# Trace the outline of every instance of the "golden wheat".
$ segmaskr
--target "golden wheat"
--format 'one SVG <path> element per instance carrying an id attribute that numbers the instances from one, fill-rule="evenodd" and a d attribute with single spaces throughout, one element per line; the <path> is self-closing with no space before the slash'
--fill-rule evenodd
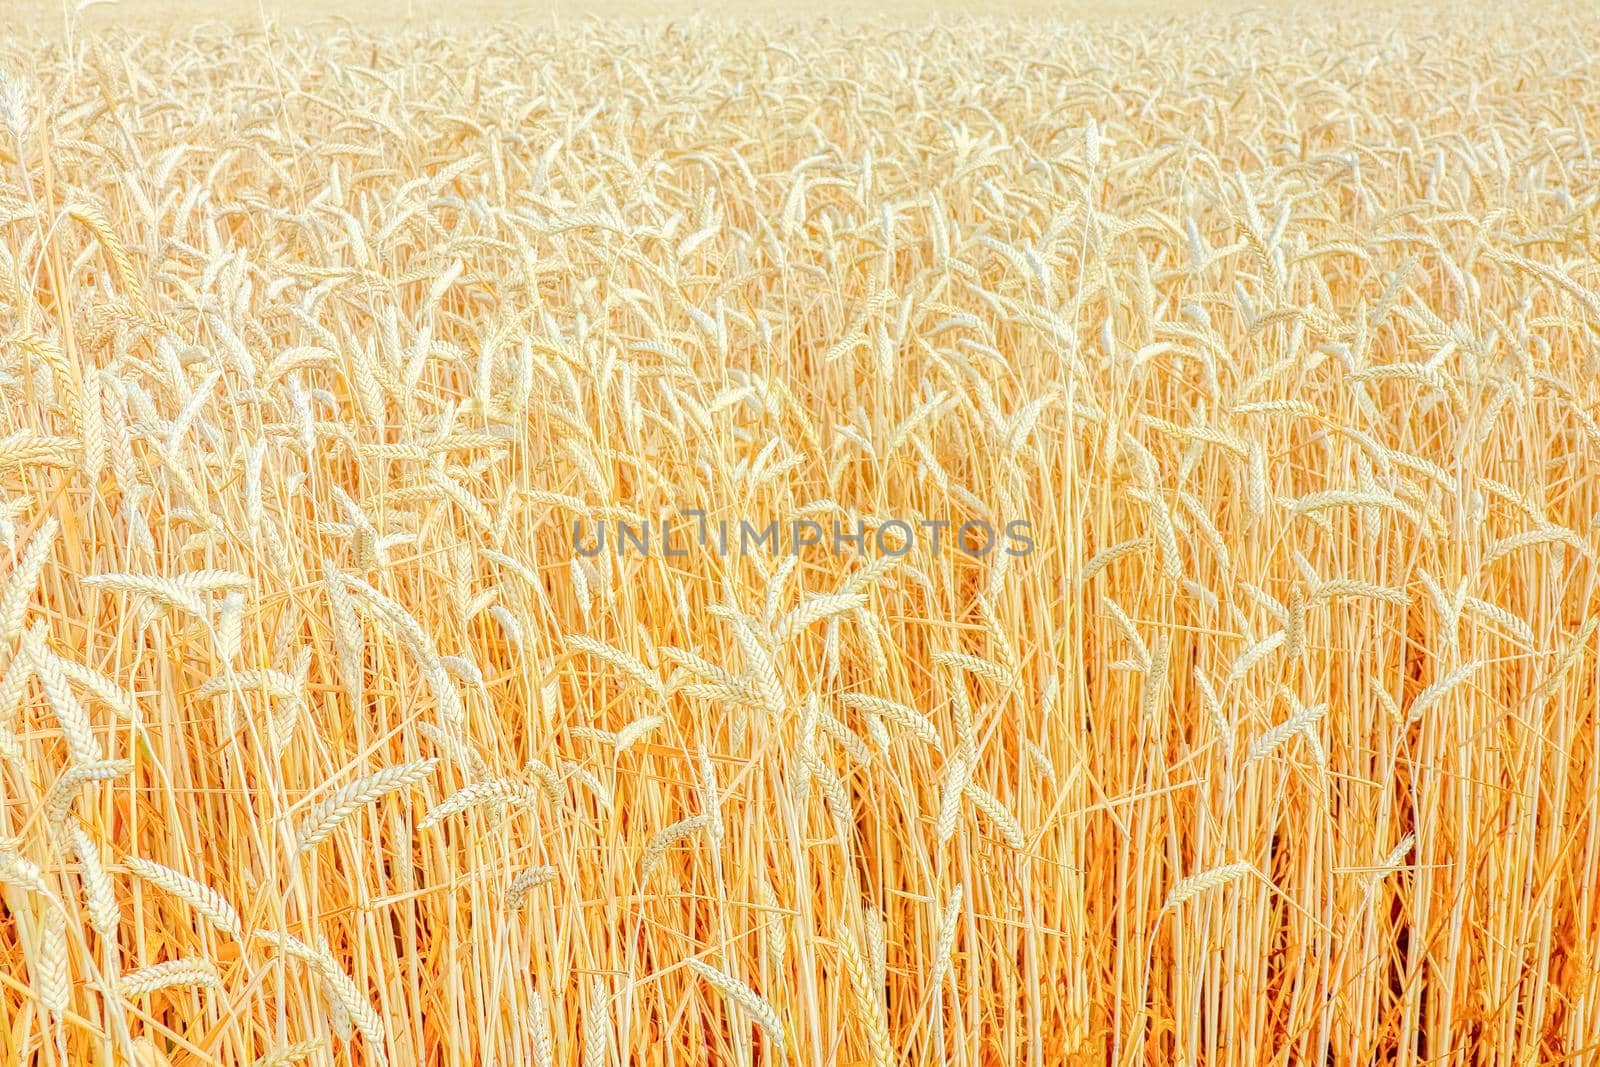
<path id="1" fill-rule="evenodd" d="M 1600 158 L 1600 17 L 1575 2 L 1427 10 L 1168 12 L 1141 19 L 632 20 L 421 29 L 346 25 L 90 31 L 71 8 L 57 37 L 0 37 L 0 1001 L 0 1062 L 24 1064 L 959 1064 L 1558 1063 L 1591 1057 L 1600 1024 L 1600 762 L 1595 637 L 1600 630 Z"/>

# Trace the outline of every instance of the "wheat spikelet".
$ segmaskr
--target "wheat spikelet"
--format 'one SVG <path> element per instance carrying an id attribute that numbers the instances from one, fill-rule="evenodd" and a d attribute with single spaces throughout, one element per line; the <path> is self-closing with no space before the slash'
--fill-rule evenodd
<path id="1" fill-rule="evenodd" d="M 920 740 L 936 748 L 941 747 L 936 727 L 926 716 L 912 708 L 889 699 L 868 694 L 848 693 L 840 697 L 842 703 L 868 714 L 880 716 L 907 730 Z"/>
<path id="2" fill-rule="evenodd" d="M 0 758 L 13 765 L 19 764 L 25 757 L 24 749 L 14 730 L 4 719 L 0 719 Z"/>
<path id="3" fill-rule="evenodd" d="M 32 670 L 41 682 L 51 709 L 61 728 L 72 762 L 76 764 L 97 765 L 104 762 L 104 757 L 87 713 L 72 693 L 60 660 L 46 649 L 41 629 L 32 629 L 23 633 L 23 648 L 31 663 Z"/>
<path id="4" fill-rule="evenodd" d="M 327 994 L 330 1010 L 339 1019 L 345 1020 L 363 1035 L 369 1060 L 381 1065 L 388 1064 L 387 1037 L 381 1018 L 353 979 L 343 971 L 325 947 L 315 947 L 292 935 L 272 930 L 255 930 L 253 936 L 274 946 L 282 953 L 310 965 Z"/>
<path id="5" fill-rule="evenodd" d="M 936 838 L 941 844 L 947 842 L 954 834 L 961 809 L 961 801 L 966 792 L 971 770 L 967 754 L 961 753 L 948 765 L 935 827 Z"/>
<path id="6" fill-rule="evenodd" d="M 554 1047 L 551 1034 L 549 1017 L 542 993 L 536 990 L 531 993 L 529 1000 L 529 1025 L 534 1067 L 554 1067 Z"/>
<path id="7" fill-rule="evenodd" d="M 622 753 L 654 731 L 664 726 L 667 722 L 663 717 L 655 715 L 644 715 L 630 722 L 617 731 L 613 742 L 617 753 Z"/>
<path id="8" fill-rule="evenodd" d="M 318 962 L 321 975 L 334 996 L 334 1001 L 348 1016 L 364 1039 L 369 1060 L 383 1067 L 387 1065 L 386 1034 L 382 1019 L 352 979 L 324 954 L 320 954 Z"/>
<path id="9" fill-rule="evenodd" d="M 1245 402 L 1235 405 L 1231 411 L 1236 415 L 1271 415 L 1300 418 L 1317 418 L 1320 414 L 1318 407 L 1309 401 L 1289 398 Z"/>
<path id="10" fill-rule="evenodd" d="M 664 688 L 660 678 L 635 656 L 583 635 L 570 635 L 565 639 L 569 646 L 606 662 L 637 682 L 649 692 L 658 696 L 662 695 Z"/>
<path id="11" fill-rule="evenodd" d="M 1329 490 L 1309 494 L 1294 501 L 1293 508 L 1299 514 L 1313 516 L 1322 511 L 1340 508 L 1364 508 L 1391 511 L 1404 516 L 1414 524 L 1422 526 L 1422 520 L 1418 512 L 1394 495 L 1381 492 L 1367 492 L 1355 490 Z"/>
<path id="12" fill-rule="evenodd" d="M 1140 536 L 1121 541 L 1102 550 L 1088 561 L 1080 573 L 1079 579 L 1080 583 L 1086 583 L 1112 563 L 1122 558 L 1147 550 L 1153 543 L 1151 537 Z"/>
<path id="13" fill-rule="evenodd" d="M 607 993 L 602 979 L 597 976 L 592 979 L 584 1013 L 584 1024 L 582 1042 L 582 1067 L 604 1067 L 608 1057 L 611 1034 L 611 1025 Z"/>
<path id="14" fill-rule="evenodd" d="M 293 935 L 269 929 L 252 930 L 252 938 L 263 941 L 271 945 L 284 955 L 320 967 L 325 961 L 324 955 L 303 940 Z"/>
<path id="15" fill-rule="evenodd" d="M 13 840 L 0 839 L 0 881 L 28 892 L 48 895 L 49 891 L 39 867 L 16 851 Z"/>
<path id="16" fill-rule="evenodd" d="M 301 822 L 296 838 L 296 850 L 303 853 L 314 848 L 356 811 L 388 794 L 402 789 L 431 775 L 439 761 L 435 757 L 386 768 L 347 784 L 312 808 Z"/>
<path id="17" fill-rule="evenodd" d="M 1215 445 L 1243 460 L 1248 458 L 1248 446 L 1234 435 L 1213 426 L 1182 426 L 1151 415 L 1143 415 L 1139 421 L 1159 433 L 1188 441 Z M 1234 410 L 1237 415 L 1261 410 L 1260 403 L 1237 406 Z"/>
<path id="18" fill-rule="evenodd" d="M 91 232 L 110 261 L 128 300 L 136 315 L 144 318 L 148 313 L 131 257 L 117 238 L 109 221 L 99 207 L 81 200 L 70 203 L 66 209 L 66 214 Z"/>
<path id="19" fill-rule="evenodd" d="M 72 988 L 69 970 L 68 947 L 65 931 L 65 914 L 52 902 L 43 905 L 39 915 L 37 955 L 34 962 L 33 980 L 39 1003 L 57 1024 L 71 1002 Z"/>
<path id="20" fill-rule="evenodd" d="M 689 968 L 745 1011 L 762 1031 L 766 1034 L 780 1061 L 787 1055 L 782 1024 L 773 1008 L 751 988 L 732 976 L 720 971 L 697 959 L 691 958 L 685 961 Z"/>
<path id="21" fill-rule="evenodd" d="M 1415 699 L 1408 710 L 1406 721 L 1411 724 L 1420 721 L 1449 692 L 1464 682 L 1485 665 L 1482 661 L 1474 661 L 1457 668 L 1448 675 L 1425 688 Z"/>
<path id="22" fill-rule="evenodd" d="M 14 568 L 0 596 L 0 640 L 10 641 L 23 634 L 28 609 L 44 567 L 50 556 L 60 526 L 54 516 L 47 516 L 34 534 Z"/>
<path id="23" fill-rule="evenodd" d="M 967 672 L 990 681 L 1003 688 L 1008 688 L 1015 680 L 1011 673 L 1001 666 L 981 657 L 955 651 L 940 651 L 933 653 L 934 661 L 954 670 Z"/>
<path id="24" fill-rule="evenodd" d="M 20 758 L 21 751 L 9 724 L 24 696 L 27 686 L 33 675 L 32 661 L 24 649 L 24 654 L 11 656 L 5 670 L 0 673 L 0 728 L 5 729 L 7 743 L 14 751 L 14 758 Z"/>
<path id="25" fill-rule="evenodd" d="M 474 806 L 487 803 L 507 803 L 524 808 L 531 808 L 536 801 L 530 787 L 509 778 L 492 778 L 465 786 L 429 809 L 417 825 L 418 832 L 429 830 L 451 816 L 461 813 Z"/>
<path id="26" fill-rule="evenodd" d="M 1149 670 L 1153 662 L 1151 652 L 1132 621 L 1121 607 L 1109 597 L 1102 596 L 1100 604 L 1112 617 L 1123 637 L 1134 650 L 1134 660 L 1137 670 L 1144 672 Z"/>
<path id="27" fill-rule="evenodd" d="M 1232 555 L 1221 532 L 1216 525 L 1214 517 L 1192 493 L 1182 492 L 1179 496 L 1179 501 L 1198 527 L 1217 562 L 1219 569 L 1226 574 L 1233 569 Z"/>
<path id="28" fill-rule="evenodd" d="M 975 806 L 986 815 L 999 831 L 1009 847 L 1020 850 L 1026 846 L 1025 837 L 1019 823 L 992 794 L 968 780 L 964 788 L 965 795 L 973 801 Z"/>
<path id="29" fill-rule="evenodd" d="M 468 658 L 460 656 L 440 656 L 439 665 L 454 679 L 482 692 L 487 688 L 484 676 L 480 668 Z"/>
<path id="30" fill-rule="evenodd" d="M 888 940 L 883 933 L 883 916 L 878 913 L 878 908 L 868 904 L 861 912 L 861 924 L 867 928 L 867 963 L 872 969 L 872 977 L 881 989 L 888 989 Z"/>
<path id="31" fill-rule="evenodd" d="M 1153 721 L 1158 717 L 1165 703 L 1167 679 L 1170 661 L 1171 635 L 1165 632 L 1157 636 L 1141 695 L 1141 714 L 1148 721 Z"/>
<path id="32" fill-rule="evenodd" d="M 1286 608 L 1284 654 L 1290 661 L 1299 660 L 1303 655 L 1305 648 L 1306 614 L 1306 598 L 1302 583 L 1297 581 L 1291 590 L 1290 601 Z"/>
<path id="33" fill-rule="evenodd" d="M 76 465 L 79 450 L 78 443 L 72 439 L 34 434 L 30 431 L 21 430 L 0 438 L 0 472 L 23 468 L 34 468 L 40 466 L 51 466 L 61 468 L 70 468 Z"/>
<path id="34" fill-rule="evenodd" d="M 719 845 L 725 837 L 725 825 L 721 813 L 722 798 L 714 765 L 707 750 L 702 746 L 699 751 L 697 785 L 702 812 L 708 818 L 707 828 L 712 845 Z"/>
<path id="35" fill-rule="evenodd" d="M 589 769 L 573 761 L 563 761 L 561 765 L 563 772 L 580 783 L 594 795 L 602 809 L 609 810 L 612 806 L 612 795 L 610 789 Z"/>
<path id="36" fill-rule="evenodd" d="M 111 573 L 84 577 L 82 581 L 85 585 L 110 591 L 147 597 L 163 605 L 184 611 L 198 618 L 204 618 L 208 613 L 207 607 L 195 590 L 174 579 L 163 576 L 125 573 Z"/>
<path id="37" fill-rule="evenodd" d="M 1028 739 L 1023 739 L 1022 748 L 1025 761 L 1030 762 L 1036 767 L 1048 785 L 1053 789 L 1059 788 L 1059 781 L 1054 764 L 1049 755 L 1038 743 Z"/>
<path id="38" fill-rule="evenodd" d="M 67 827 L 67 836 L 80 865 L 80 881 L 86 898 L 91 927 L 104 941 L 111 942 L 116 938 L 120 919 L 120 913 L 111 881 L 100 861 L 99 850 L 80 824 L 74 822 Z"/>
<path id="39" fill-rule="evenodd" d="M 1398 606 L 1404 606 L 1407 601 L 1403 591 L 1390 588 L 1354 579 L 1335 579 L 1317 585 L 1311 592 L 1311 598 L 1319 600 L 1332 600 L 1361 598 L 1374 600 Z"/>
<path id="40" fill-rule="evenodd" d="M 802 752 L 802 763 L 810 781 L 816 782 L 842 839 L 847 836 L 847 829 L 852 821 L 852 808 L 849 791 L 843 781 L 830 765 L 813 751 Z"/>
<path id="41" fill-rule="evenodd" d="M 74 431 L 86 431 L 84 401 L 77 394 L 77 376 L 71 363 L 53 338 L 29 332 L 7 338 L 25 353 L 36 357 L 48 367 L 61 405 Z M 89 442 L 85 440 L 84 454 L 86 465 L 91 451 Z"/>
<path id="42" fill-rule="evenodd" d="M 1537 644 L 1537 639 L 1531 627 L 1525 620 L 1502 606 L 1473 597 L 1465 597 L 1461 603 L 1465 612 L 1486 620 L 1498 626 L 1525 648 L 1534 648 Z"/>
<path id="43" fill-rule="evenodd" d="M 194 691 L 193 695 L 196 700 L 208 700 L 237 693 L 258 692 L 274 700 L 293 700 L 299 696 L 299 688 L 295 676 L 283 671 L 271 669 L 249 669 L 220 675 L 209 679 Z"/>
<path id="44" fill-rule="evenodd" d="M 1585 555 L 1589 555 L 1589 549 L 1577 535 L 1567 529 L 1551 526 L 1527 531 L 1497 541 L 1486 550 L 1483 557 L 1483 564 L 1487 566 L 1520 549 L 1548 545 L 1563 545 Z"/>
<path id="45" fill-rule="evenodd" d="M 867 963 L 862 956 L 855 934 L 846 925 L 838 929 L 837 940 L 856 1008 L 864 1029 L 873 1067 L 887 1067 L 894 1062 L 882 1000 L 882 989 L 876 985 Z"/>
<path id="46" fill-rule="evenodd" d="M 1372 873 L 1372 880 L 1376 882 L 1399 870 L 1405 857 L 1410 854 L 1416 844 L 1415 834 L 1407 834 L 1380 862 Z"/>
<path id="47" fill-rule="evenodd" d="M 1171 581 L 1180 581 L 1183 576 L 1183 566 L 1175 528 L 1170 510 L 1165 501 L 1159 495 L 1151 494 L 1149 499 L 1154 529 L 1154 540 L 1160 550 L 1163 574 Z"/>
<path id="48" fill-rule="evenodd" d="M 126 857 L 122 863 L 127 869 L 142 879 L 187 903 L 216 929 L 240 940 L 243 935 L 242 922 L 236 910 L 220 893 L 191 878 L 163 865 L 138 857 Z"/>
<path id="49" fill-rule="evenodd" d="M 1278 630 L 1251 644 L 1234 662 L 1230 668 L 1224 688 L 1231 689 L 1251 671 L 1255 666 L 1285 643 L 1287 636 L 1283 630 Z"/>
<path id="50" fill-rule="evenodd" d="M 952 892 L 943 910 L 938 930 L 938 937 L 933 955 L 934 967 L 929 986 L 936 990 L 940 988 L 944 975 L 951 970 L 953 949 L 963 902 L 964 886 L 959 882 Z"/>
<path id="51" fill-rule="evenodd" d="M 858 610 L 866 604 L 866 598 L 862 593 L 848 593 L 824 594 L 808 598 L 781 619 L 774 629 L 774 640 L 782 643 L 817 622 L 842 614 Z"/>
<path id="52" fill-rule="evenodd" d="M 118 979 L 117 989 L 124 996 L 141 996 L 179 985 L 194 986 L 202 988 L 221 988 L 222 982 L 210 960 L 189 958 L 169 961 L 126 972 Z"/>
<path id="53" fill-rule="evenodd" d="M 438 668 L 440 656 L 433 638 L 411 612 L 404 605 L 385 595 L 363 580 L 349 575 L 343 575 L 342 579 L 347 588 L 373 609 L 392 629 L 403 645 L 426 669 Z"/>
<path id="54" fill-rule="evenodd" d="M 767 914 L 762 924 L 762 944 L 768 966 L 773 973 L 783 974 L 787 949 L 787 936 L 781 908 L 769 878 L 762 872 L 757 881 L 758 901 Z"/>
<path id="55" fill-rule="evenodd" d="M 593 592 L 587 572 L 581 560 L 574 556 L 571 562 L 570 569 L 571 581 L 576 599 L 579 605 L 583 618 L 587 623 L 593 607 Z"/>
<path id="56" fill-rule="evenodd" d="M 516 617 L 504 605 L 494 604 L 488 609 L 491 615 L 499 625 L 510 643 L 520 651 L 523 647 L 524 641 L 523 629 Z"/>
<path id="57" fill-rule="evenodd" d="M 349 591 L 331 564 L 324 563 L 324 586 L 328 596 L 334 632 L 336 661 L 340 680 L 351 703 L 358 708 L 364 703 L 365 653 L 365 634 L 361 626 Z"/>
<path id="58" fill-rule="evenodd" d="M 741 679 L 704 659 L 694 652 L 670 646 L 661 646 L 659 652 L 665 657 L 681 667 L 691 676 L 700 679 L 716 690 L 725 690 L 732 693 L 744 693 L 745 687 Z M 682 689 L 686 687 L 681 684 L 673 688 Z"/>
<path id="59" fill-rule="evenodd" d="M 309 1038 L 291 1044 L 268 1053 L 254 1061 L 251 1067 L 288 1067 L 313 1056 L 322 1050 L 325 1042 L 320 1038 Z"/>
<path id="60" fill-rule="evenodd" d="M 734 620 L 735 640 L 745 664 L 747 674 L 753 683 L 755 691 L 766 709 L 775 714 L 781 713 L 788 703 L 783 686 L 772 658 L 747 620 L 741 617 Z"/>
<path id="61" fill-rule="evenodd" d="M 555 771 L 536 758 L 532 758 L 527 763 L 525 769 L 534 779 L 539 788 L 543 790 L 547 799 L 552 806 L 559 807 L 564 796 L 560 778 Z"/>
<path id="62" fill-rule="evenodd" d="M 1234 861 L 1185 878 L 1176 883 L 1167 896 L 1164 907 L 1171 908 L 1191 900 L 1211 890 L 1251 876 L 1260 876 L 1253 864 Z"/>
<path id="63" fill-rule="evenodd" d="M 217 628 L 217 655 L 223 664 L 231 666 L 241 654 L 243 643 L 243 622 L 245 599 L 243 592 L 234 591 L 225 595 L 218 617 Z"/>
<path id="64" fill-rule="evenodd" d="M 865 743 L 845 724 L 826 712 L 818 710 L 815 719 L 815 723 L 818 729 L 832 740 L 859 765 L 871 764 L 873 758 L 872 753 Z M 886 743 L 879 747 L 886 751 Z M 868 717 L 869 731 L 872 718 Z"/>
<path id="65" fill-rule="evenodd" d="M 506 890 L 505 901 L 508 908 L 514 908 L 520 905 L 532 889 L 548 884 L 556 879 L 558 872 L 554 866 L 543 865 L 531 867 L 520 873 Z"/>
<path id="66" fill-rule="evenodd" d="M 1270 755 L 1296 734 L 1303 734 L 1309 742 L 1315 744 L 1315 737 L 1308 729 L 1321 719 L 1326 711 L 1326 706 L 1320 704 L 1297 711 L 1285 720 L 1262 733 L 1252 745 L 1247 756 L 1247 764 L 1258 762 Z"/>
<path id="67" fill-rule="evenodd" d="M 647 842 L 640 861 L 640 879 L 645 879 L 663 858 L 671 847 L 696 833 L 700 829 L 708 825 L 711 819 L 706 815 L 702 814 L 689 817 L 672 824 L 652 834 Z"/>
<path id="68" fill-rule="evenodd" d="M 97 760 L 73 763 L 51 787 L 44 800 L 44 807 L 51 825 L 58 826 L 63 824 L 82 786 L 91 782 L 112 780 L 130 774 L 134 765 L 132 760 Z"/>

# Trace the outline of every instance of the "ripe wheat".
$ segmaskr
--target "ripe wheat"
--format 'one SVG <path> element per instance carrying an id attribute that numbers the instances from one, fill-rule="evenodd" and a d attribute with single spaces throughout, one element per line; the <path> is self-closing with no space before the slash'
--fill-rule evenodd
<path id="1" fill-rule="evenodd" d="M 71 5 L 52 34 L 0 38 L 0 1038 L 0 1063 L 79 1064 L 952 1064 L 1581 1062 L 1600 1030 L 1595 646 L 1600 555 L 1600 196 L 1600 15 L 1577 2 L 1336 11 L 1257 10 L 1115 19 L 629 20 L 475 26 L 470 4 L 443 27 L 259 23 L 271 0 L 232 28 L 143 29 L 136 6 Z M 648 553 L 591 540 L 599 529 L 656 532 Z M 1030 553 L 976 540 L 1026 522 Z"/>

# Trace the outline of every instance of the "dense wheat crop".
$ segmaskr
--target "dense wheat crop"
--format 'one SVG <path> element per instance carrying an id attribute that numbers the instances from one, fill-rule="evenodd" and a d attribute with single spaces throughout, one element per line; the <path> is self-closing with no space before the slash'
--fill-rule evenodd
<path id="1" fill-rule="evenodd" d="M 1600 18 L 1482 8 L 1445 17 L 1273 15 L 1099 23 L 958 20 L 925 25 L 610 23 L 529 30 L 88 32 L 0 48 L 0 1034 L 5 1064 L 1182 1064 L 1587 1062 L 1600 1041 L 1600 738 L 1595 657 L 1600 441 Z"/>

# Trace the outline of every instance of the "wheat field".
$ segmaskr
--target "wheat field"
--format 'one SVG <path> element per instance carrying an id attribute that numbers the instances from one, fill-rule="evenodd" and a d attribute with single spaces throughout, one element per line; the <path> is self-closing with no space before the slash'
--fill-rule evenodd
<path id="1" fill-rule="evenodd" d="M 1272 10 L 1111 18 L 700 19 L 142 29 L 109 9 L 0 41 L 0 1063 L 258 1065 L 1590 1064 L 1600 1048 L 1600 716 L 1596 703 L 1600 525 L 1600 15 L 1579 6 L 1471 4 L 1433 13 Z"/>

